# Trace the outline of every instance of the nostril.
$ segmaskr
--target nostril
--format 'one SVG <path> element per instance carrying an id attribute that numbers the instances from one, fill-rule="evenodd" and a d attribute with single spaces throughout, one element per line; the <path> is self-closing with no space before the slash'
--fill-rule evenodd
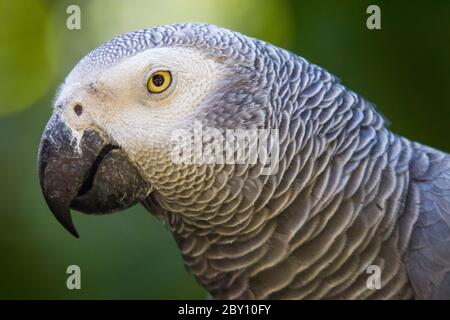
<path id="1" fill-rule="evenodd" d="M 77 116 L 81 116 L 83 112 L 83 108 L 82 105 L 78 104 L 77 103 L 74 107 L 74 111 Z"/>

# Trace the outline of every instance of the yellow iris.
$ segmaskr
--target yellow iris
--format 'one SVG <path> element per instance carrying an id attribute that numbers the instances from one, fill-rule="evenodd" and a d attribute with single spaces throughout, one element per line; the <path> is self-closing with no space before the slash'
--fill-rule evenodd
<path id="1" fill-rule="evenodd" d="M 172 77 L 170 71 L 160 70 L 155 72 L 149 77 L 147 84 L 147 87 L 150 93 L 161 93 L 167 89 L 170 85 L 172 81 Z"/>

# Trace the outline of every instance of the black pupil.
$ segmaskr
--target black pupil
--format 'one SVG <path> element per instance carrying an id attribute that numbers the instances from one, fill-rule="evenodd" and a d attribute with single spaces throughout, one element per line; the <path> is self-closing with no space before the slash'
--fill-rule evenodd
<path id="1" fill-rule="evenodd" d="M 158 87 L 162 86 L 164 83 L 164 77 L 162 75 L 158 74 L 157 74 L 152 77 L 152 81 L 155 86 Z"/>

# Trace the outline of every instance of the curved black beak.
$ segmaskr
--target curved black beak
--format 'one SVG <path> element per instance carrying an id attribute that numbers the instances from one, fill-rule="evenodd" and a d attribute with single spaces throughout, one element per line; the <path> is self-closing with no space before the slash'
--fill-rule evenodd
<path id="1" fill-rule="evenodd" d="M 144 199 L 150 189 L 150 185 L 141 176 L 135 166 L 131 164 L 120 148 L 112 145 L 96 130 L 88 130 L 83 132 L 81 136 L 76 135 L 64 122 L 58 112 L 53 114 L 44 131 L 38 153 L 38 163 L 39 179 L 44 197 L 50 209 L 58 221 L 73 235 L 78 238 L 79 236 L 71 218 L 70 209 L 73 208 L 86 213 L 107 213 L 127 208 Z"/>

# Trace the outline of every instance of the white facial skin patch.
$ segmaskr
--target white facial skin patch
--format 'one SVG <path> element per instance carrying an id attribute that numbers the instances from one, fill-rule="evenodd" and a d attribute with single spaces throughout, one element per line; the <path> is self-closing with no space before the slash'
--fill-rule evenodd
<path id="1" fill-rule="evenodd" d="M 224 76 L 224 69 L 221 64 L 195 49 L 166 47 L 149 49 L 131 57 L 126 58 L 115 65 L 100 71 L 87 70 L 83 65 L 76 66 L 66 79 L 56 100 L 56 105 L 63 105 L 62 112 L 66 123 L 75 130 L 81 131 L 87 128 L 96 127 L 103 132 L 115 143 L 122 147 L 130 157 L 146 148 L 150 141 L 153 145 L 169 143 L 172 130 L 180 127 L 180 122 L 196 110 Z M 170 86 L 161 93 L 150 93 L 147 84 L 151 75 L 160 70 L 169 71 L 172 77 Z M 82 107 L 82 112 L 75 112 L 74 108 L 77 104 Z"/>

